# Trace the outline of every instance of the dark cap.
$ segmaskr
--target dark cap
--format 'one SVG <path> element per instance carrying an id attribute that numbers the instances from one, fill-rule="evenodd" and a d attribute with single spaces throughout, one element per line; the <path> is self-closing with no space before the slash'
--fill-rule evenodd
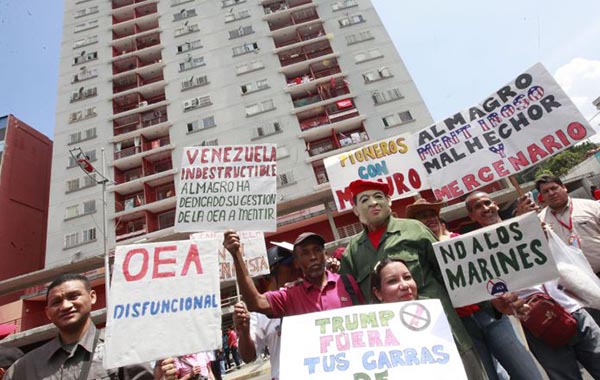
<path id="1" fill-rule="evenodd" d="M 325 244 L 325 239 L 321 236 L 313 232 L 307 232 L 300 234 L 297 238 L 294 243 L 294 249 L 299 245 L 310 239 L 312 239 L 318 241 L 323 247 Z"/>
<path id="2" fill-rule="evenodd" d="M 286 259 L 291 257 L 292 252 L 288 249 L 276 245 L 276 246 L 269 248 L 267 251 L 268 260 L 271 271 L 275 266 L 279 264 Z"/>
<path id="3" fill-rule="evenodd" d="M 15 361 L 23 356 L 23 352 L 19 349 L 10 347 L 6 347 L 0 346 L 0 368 L 7 368 L 11 366 Z"/>
<path id="4" fill-rule="evenodd" d="M 372 190 L 378 190 L 383 192 L 387 196 L 392 196 L 392 191 L 390 187 L 387 182 L 382 182 L 371 180 L 366 180 L 360 179 L 351 182 L 348 187 L 351 194 L 352 198 L 354 198 L 359 194 L 365 191 Z"/>

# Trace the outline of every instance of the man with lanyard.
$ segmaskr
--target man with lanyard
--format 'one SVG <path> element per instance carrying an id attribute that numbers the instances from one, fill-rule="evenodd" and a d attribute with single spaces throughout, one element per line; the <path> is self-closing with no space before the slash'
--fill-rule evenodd
<path id="1" fill-rule="evenodd" d="M 536 180 L 536 187 L 547 206 L 538 215 L 542 222 L 550 226 L 565 243 L 581 249 L 597 276 L 600 277 L 600 203 L 596 201 L 569 197 L 566 187 L 558 177 L 543 175 Z M 517 210 L 519 214 L 538 209 L 535 203 L 525 196 L 521 196 L 519 200 Z M 596 322 L 600 325 L 600 311 L 593 309 L 588 310 Z"/>
<path id="2" fill-rule="evenodd" d="M 10 367 L 4 378 L 6 380 L 92 380 L 101 379 L 124 380 L 134 379 L 139 380 L 150 380 L 155 378 L 149 366 L 141 365 L 134 365 L 111 370 L 107 370 L 102 367 L 102 359 L 104 355 L 104 342 L 103 331 L 97 329 L 90 318 L 91 310 L 96 301 L 96 294 L 87 278 L 78 274 L 63 274 L 51 283 L 48 288 L 46 298 L 47 304 L 45 309 L 47 317 L 58 329 L 58 336 L 47 343 L 28 353 Z"/>
<path id="3" fill-rule="evenodd" d="M 438 241 L 430 229 L 417 220 L 393 218 L 391 207 L 391 190 L 387 183 L 360 179 L 349 184 L 349 189 L 353 198 L 353 211 L 363 225 L 364 230 L 350 241 L 342 257 L 340 272 L 354 275 L 367 299 L 371 300 L 370 274 L 376 263 L 387 257 L 402 259 L 406 264 L 417 284 L 419 296 L 428 299 L 440 299 L 449 323 L 469 380 L 478 379 L 487 379 L 482 363 L 474 349 L 472 342 L 459 317 L 453 307 L 445 287 L 438 263 L 433 250 L 432 243 Z"/>
<path id="4" fill-rule="evenodd" d="M 261 313 L 271 318 L 277 318 L 339 308 L 364 303 L 364 299 L 354 279 L 350 276 L 341 276 L 325 269 L 326 259 L 323 237 L 315 233 L 307 232 L 300 234 L 294 243 L 293 249 L 295 261 L 302 273 L 302 280 L 293 286 L 260 294 L 257 290 L 244 262 L 243 246 L 237 233 L 230 230 L 224 233 L 224 246 L 232 255 L 236 272 L 236 278 L 243 298 L 249 310 Z"/>
<path id="5" fill-rule="evenodd" d="M 267 346 L 270 354 L 271 372 L 271 378 L 274 380 L 279 380 L 279 372 L 280 364 L 279 360 L 281 327 L 281 318 L 271 319 L 260 313 L 249 313 L 244 303 L 240 302 L 234 306 L 233 320 L 238 332 L 239 342 L 239 351 L 244 362 L 249 363 L 255 360 L 260 352 Z M 294 265 L 294 259 L 291 250 L 277 245 L 268 249 L 267 254 L 272 278 L 274 281 L 274 289 L 279 289 L 284 287 L 286 283 L 291 283 L 297 280 L 301 274 Z M 291 244 L 285 243 L 291 247 Z"/>

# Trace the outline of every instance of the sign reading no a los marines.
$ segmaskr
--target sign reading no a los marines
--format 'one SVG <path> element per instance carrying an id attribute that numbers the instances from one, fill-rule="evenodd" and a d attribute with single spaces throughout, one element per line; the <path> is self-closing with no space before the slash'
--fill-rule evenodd
<path id="1" fill-rule="evenodd" d="M 217 349 L 221 344 L 221 313 L 217 250 L 218 242 L 177 241 L 116 247 L 113 275 L 108 302 L 104 365 L 107 369 L 186 354 Z"/>
<path id="2" fill-rule="evenodd" d="M 550 252 L 537 215 L 532 212 L 451 239 L 435 243 L 433 245 L 453 306 L 459 307 L 490 299 L 505 292 L 521 290 L 559 277 L 554 259 Z"/>
<path id="3" fill-rule="evenodd" d="M 544 67 L 538 63 L 482 102 L 415 133 L 417 151 L 427 173 L 430 185 L 437 199 L 445 201 L 459 197 L 488 184 L 526 169 L 580 142 L 594 134 L 588 122 Z"/>
<path id="4" fill-rule="evenodd" d="M 284 318 L 280 358 L 281 362 L 280 380 L 312 379 L 327 380 L 431 379 L 466 380 L 466 376 L 446 318 L 439 300 L 435 299 L 350 307 Z"/>
<path id="5" fill-rule="evenodd" d="M 180 174 L 177 201 L 175 231 L 180 232 L 213 231 L 223 231 L 230 228 L 240 231 L 258 231 L 271 232 L 276 230 L 276 146 L 272 144 L 256 145 L 218 146 L 189 147 L 184 149 Z"/>

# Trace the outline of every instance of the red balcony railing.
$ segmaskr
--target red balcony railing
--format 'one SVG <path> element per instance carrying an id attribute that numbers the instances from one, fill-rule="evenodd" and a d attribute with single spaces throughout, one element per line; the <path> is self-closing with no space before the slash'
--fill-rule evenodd
<path id="1" fill-rule="evenodd" d="M 141 3 L 146 1 L 148 0 L 112 0 L 112 9 L 117 9 L 134 4 Z"/>
<path id="2" fill-rule="evenodd" d="M 144 36 L 136 38 L 126 43 L 121 43 L 117 45 L 112 47 L 113 53 L 113 57 L 118 57 L 118 56 L 130 53 L 150 47 L 158 45 L 161 43 L 160 37 L 158 33 L 147 36 Z"/>
<path id="3" fill-rule="evenodd" d="M 333 53 L 333 49 L 331 47 L 328 41 L 320 41 L 306 46 L 305 46 L 284 51 L 278 54 L 279 61 L 282 67 L 301 62 Z"/>
<path id="4" fill-rule="evenodd" d="M 149 76 L 145 77 L 141 75 L 137 74 L 131 74 L 126 77 L 117 79 L 113 81 L 113 93 L 115 94 L 135 88 L 145 86 L 145 85 L 164 80 L 164 76 L 162 71 L 157 74 L 153 76 Z"/>
<path id="5" fill-rule="evenodd" d="M 292 26 L 319 19 L 319 15 L 314 8 L 311 8 L 298 11 L 293 13 L 287 17 L 280 19 L 268 21 L 268 24 L 271 31 L 275 31 L 287 27 Z"/>
<path id="6" fill-rule="evenodd" d="M 152 3 L 150 4 L 142 5 L 133 9 L 130 11 L 123 14 L 120 13 L 112 16 L 112 24 L 115 25 L 128 21 L 132 20 L 152 14 L 157 14 L 157 3 Z"/>
<path id="7" fill-rule="evenodd" d="M 130 115 L 113 120 L 113 135 L 117 136 L 121 134 L 128 133 L 140 129 L 149 127 L 161 123 L 168 121 L 168 116 L 166 110 L 166 106 L 140 114 Z"/>

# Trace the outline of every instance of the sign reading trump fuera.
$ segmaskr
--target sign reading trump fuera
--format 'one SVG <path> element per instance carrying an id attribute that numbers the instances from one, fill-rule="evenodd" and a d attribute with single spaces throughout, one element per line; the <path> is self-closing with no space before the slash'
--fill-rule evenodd
<path id="1" fill-rule="evenodd" d="M 280 357 L 281 363 L 280 380 L 306 379 L 333 380 L 431 379 L 467 380 L 447 319 L 438 299 L 356 306 L 283 318 Z"/>
<path id="2" fill-rule="evenodd" d="M 584 117 L 544 67 L 540 64 L 536 64 L 480 103 L 419 131 L 414 136 L 418 155 L 427 173 L 430 185 L 437 199 L 445 201 L 459 197 L 500 179 L 520 172 L 586 139 L 595 133 Z"/>
<path id="3" fill-rule="evenodd" d="M 277 200 L 276 177 L 276 146 L 272 144 L 256 145 L 216 146 L 188 147 L 184 149 L 180 174 L 177 201 L 175 228 L 176 232 L 221 231 L 231 228 L 240 231 L 267 231 L 272 232 L 276 230 L 276 206 Z"/>
<path id="4" fill-rule="evenodd" d="M 112 368 L 192 353 L 217 349 L 221 344 L 221 319 L 220 288 L 218 272 L 217 243 L 189 241 L 178 241 L 122 246 L 116 247 L 112 282 L 108 299 L 104 367 Z"/>

